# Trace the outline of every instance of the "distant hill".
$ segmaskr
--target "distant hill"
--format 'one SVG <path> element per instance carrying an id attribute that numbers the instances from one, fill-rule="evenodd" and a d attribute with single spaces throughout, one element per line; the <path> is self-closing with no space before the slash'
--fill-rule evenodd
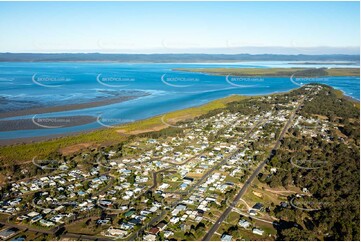
<path id="1" fill-rule="evenodd" d="M 341 54 L 329 55 L 289 55 L 267 54 L 259 54 L 255 55 L 247 54 L 233 54 L 235 55 L 227 54 L 112 54 L 90 53 L 10 53 L 0 53 L 0 62 L 69 62 L 73 61 L 75 62 L 80 61 L 95 62 L 122 62 L 145 63 L 183 63 L 220 62 L 262 61 L 322 61 L 326 62 L 333 61 L 346 61 L 359 63 L 360 57 L 359 55 L 345 55 Z"/>

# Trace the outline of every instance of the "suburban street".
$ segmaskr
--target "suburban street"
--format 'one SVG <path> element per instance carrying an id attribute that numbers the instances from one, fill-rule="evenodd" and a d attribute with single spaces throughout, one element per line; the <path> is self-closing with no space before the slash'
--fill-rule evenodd
<path id="1" fill-rule="evenodd" d="M 280 144 L 280 142 L 289 128 L 296 113 L 302 105 L 304 100 L 304 98 L 303 98 L 300 103 L 295 110 L 291 115 L 280 134 L 280 135 L 275 144 L 269 155 L 255 170 L 247 180 L 241 189 L 236 196 L 231 204 L 222 214 L 217 220 L 211 228 L 206 234 L 203 239 L 203 241 L 210 241 L 214 233 L 218 230 L 222 223 L 228 216 L 230 213 L 236 206 L 249 187 L 253 181 L 258 175 L 259 173 L 264 167 L 273 157 Z"/>
<path id="2" fill-rule="evenodd" d="M 239 152 L 241 148 L 239 148 L 235 151 L 229 156 L 225 158 L 219 163 L 213 167 L 204 174 L 199 181 L 190 187 L 188 191 L 182 192 L 174 192 L 172 193 L 186 195 L 193 191 L 196 187 L 200 186 L 205 179 L 215 170 L 220 166 L 228 161 L 228 159 Z M 139 230 L 131 235 L 131 236 L 126 239 L 129 240 L 135 240 L 139 235 L 142 232 L 147 228 L 153 225 L 157 222 L 159 222 L 166 213 L 166 211 L 163 211 L 162 213 L 155 217 L 148 223 Z M 253 132 L 255 128 L 259 127 L 264 121 L 264 119 L 261 119 L 254 125 L 250 131 L 246 134 L 245 139 L 248 139 Z M 156 179 L 156 177 L 159 172 L 163 172 L 164 170 L 168 170 L 168 168 L 155 172 L 153 172 L 153 179 Z M 172 208 L 174 208 L 181 200 L 182 202 L 182 197 L 172 204 Z M 156 183 L 155 181 L 152 187 L 156 187 Z M 190 158 L 193 159 L 194 157 Z"/>

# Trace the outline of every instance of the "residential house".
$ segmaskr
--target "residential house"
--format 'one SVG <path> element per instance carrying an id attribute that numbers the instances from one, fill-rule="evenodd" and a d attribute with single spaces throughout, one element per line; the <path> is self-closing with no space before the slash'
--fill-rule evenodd
<path id="1" fill-rule="evenodd" d="M 264 232 L 264 230 L 257 228 L 253 228 L 252 231 L 254 234 L 261 235 L 262 236 Z"/>
<path id="2" fill-rule="evenodd" d="M 221 241 L 232 241 L 232 236 L 227 234 L 223 234 L 221 238 Z"/>

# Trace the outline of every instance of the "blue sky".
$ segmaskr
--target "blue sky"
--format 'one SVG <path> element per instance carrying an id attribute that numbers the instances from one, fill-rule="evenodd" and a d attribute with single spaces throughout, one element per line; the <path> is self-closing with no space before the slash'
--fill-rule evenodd
<path id="1" fill-rule="evenodd" d="M 270 50 L 277 51 L 292 49 L 300 51 L 310 49 L 319 48 L 330 49 L 359 48 L 360 24 L 360 10 L 359 2 L 154 2 L 19 2 L 0 2 L 0 52 L 105 52 L 150 53 L 157 52 L 161 53 L 172 52 L 220 52 L 229 53 L 247 50 L 246 47 L 254 46 L 265 52 Z"/>

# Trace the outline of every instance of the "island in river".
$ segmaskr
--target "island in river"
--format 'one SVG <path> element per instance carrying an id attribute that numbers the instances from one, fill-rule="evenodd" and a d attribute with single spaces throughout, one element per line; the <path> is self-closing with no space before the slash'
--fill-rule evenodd
<path id="1" fill-rule="evenodd" d="M 178 71 L 193 72 L 209 74 L 220 75 L 248 76 L 256 77 L 263 77 L 267 76 L 274 77 L 289 77 L 293 75 L 299 77 L 306 77 L 337 76 L 360 76 L 360 68 L 237 68 L 231 67 L 233 68 L 175 68 L 174 70 Z"/>

